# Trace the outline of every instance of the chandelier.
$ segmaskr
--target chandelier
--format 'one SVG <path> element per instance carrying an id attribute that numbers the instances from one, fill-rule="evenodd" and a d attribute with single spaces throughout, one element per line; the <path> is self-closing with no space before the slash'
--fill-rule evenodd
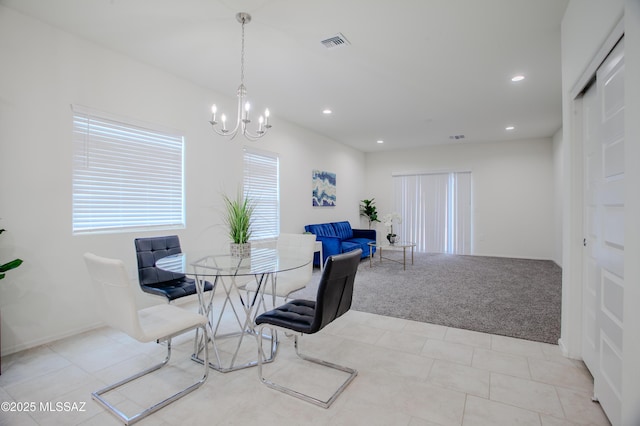
<path id="1" fill-rule="evenodd" d="M 227 129 L 227 116 L 222 113 L 220 117 L 221 123 L 221 128 L 216 120 L 217 108 L 215 104 L 211 106 L 212 117 L 210 121 L 213 130 L 218 134 L 222 136 L 228 136 L 232 140 L 239 132 L 248 139 L 253 141 L 263 137 L 272 126 L 269 123 L 269 117 L 270 113 L 268 108 L 264 110 L 264 115 L 261 115 L 258 120 L 258 127 L 255 132 L 251 132 L 246 126 L 251 123 L 250 116 L 251 104 L 245 100 L 247 92 L 244 82 L 244 65 L 245 25 L 251 21 L 251 14 L 241 12 L 236 14 L 236 20 L 242 24 L 242 33 L 240 79 L 240 84 L 237 90 L 238 103 L 237 110 L 237 116 L 235 126 L 231 129 Z"/>

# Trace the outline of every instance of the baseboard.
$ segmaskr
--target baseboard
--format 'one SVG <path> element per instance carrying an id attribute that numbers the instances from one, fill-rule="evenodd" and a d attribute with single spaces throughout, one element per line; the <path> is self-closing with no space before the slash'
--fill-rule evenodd
<path id="1" fill-rule="evenodd" d="M 533 257 L 528 256 L 510 255 L 488 254 L 473 253 L 469 256 L 488 257 L 505 258 L 529 260 L 551 261 L 555 263 L 557 265 L 561 267 L 555 260 L 549 258 Z"/>
<path id="2" fill-rule="evenodd" d="M 561 337 L 559 340 L 558 338 L 558 345 L 561 352 L 564 357 L 568 357 L 569 353 Z"/>
<path id="3" fill-rule="evenodd" d="M 96 329 L 104 326 L 104 323 L 100 322 L 96 322 L 82 327 L 69 330 L 62 333 L 47 336 L 43 338 L 21 343 L 21 344 L 8 347 L 3 347 L 1 355 L 2 357 L 33 348 L 44 345 L 82 333 Z"/>
<path id="4" fill-rule="evenodd" d="M 559 340 L 558 338 L 558 345 L 561 352 L 564 357 L 574 360 L 583 361 L 582 355 L 578 354 L 571 354 L 568 349 L 561 337 Z"/>
<path id="5" fill-rule="evenodd" d="M 23 342 L 18 345 L 3 347 L 0 353 L 0 357 L 12 354 L 44 345 L 63 339 L 105 326 L 105 323 L 101 321 L 97 321 L 85 326 L 64 331 L 64 332 L 25 342 Z M 164 298 L 160 298 L 156 296 L 151 296 L 145 293 L 142 301 L 148 303 L 148 306 L 156 305 L 163 302 Z M 179 306 L 197 301 L 197 295 L 187 296 L 173 302 L 174 304 Z M 217 292 L 216 297 L 223 292 Z"/>

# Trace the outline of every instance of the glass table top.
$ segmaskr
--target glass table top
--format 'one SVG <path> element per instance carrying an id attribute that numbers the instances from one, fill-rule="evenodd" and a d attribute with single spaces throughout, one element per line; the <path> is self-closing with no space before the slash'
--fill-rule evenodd
<path id="1" fill-rule="evenodd" d="M 189 274 L 193 273 L 203 276 L 235 276 L 269 274 L 300 268 L 310 263 L 310 259 L 279 251 L 274 248 L 252 248 L 250 257 L 242 258 L 235 257 L 228 254 L 199 254 L 183 253 L 169 256 L 159 259 L 156 263 L 156 267 L 178 273 Z"/>
<path id="2" fill-rule="evenodd" d="M 383 248 L 397 248 L 412 247 L 416 246 L 416 243 L 407 241 L 402 241 L 396 242 L 392 244 L 387 241 L 383 241 L 385 242 L 372 242 L 368 243 L 369 246 L 373 246 L 378 248 L 382 247 Z"/>

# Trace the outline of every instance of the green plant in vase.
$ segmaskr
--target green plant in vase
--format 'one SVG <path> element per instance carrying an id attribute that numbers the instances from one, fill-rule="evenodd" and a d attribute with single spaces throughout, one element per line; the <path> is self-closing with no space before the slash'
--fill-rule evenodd
<path id="1" fill-rule="evenodd" d="M 231 255 L 237 257 L 246 257 L 250 256 L 250 244 L 252 216 L 255 209 L 255 205 L 248 196 L 242 197 L 239 192 L 235 199 L 230 199 L 227 195 L 223 195 L 225 206 L 225 213 L 226 211 L 225 222 L 228 227 L 228 234 L 231 240 Z"/>
<path id="2" fill-rule="evenodd" d="M 377 208 L 375 205 L 374 198 L 370 199 L 361 200 L 360 211 L 360 215 L 368 217 L 369 225 L 370 230 L 373 222 L 381 222 L 378 218 Z"/>

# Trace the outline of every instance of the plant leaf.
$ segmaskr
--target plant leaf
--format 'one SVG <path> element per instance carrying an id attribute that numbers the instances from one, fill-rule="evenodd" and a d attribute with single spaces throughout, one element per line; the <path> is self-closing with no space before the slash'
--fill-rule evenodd
<path id="1" fill-rule="evenodd" d="M 14 260 L 6 263 L 0 266 L 0 272 L 5 272 L 12 269 L 16 268 L 22 264 L 24 262 L 20 259 L 16 259 Z"/>

